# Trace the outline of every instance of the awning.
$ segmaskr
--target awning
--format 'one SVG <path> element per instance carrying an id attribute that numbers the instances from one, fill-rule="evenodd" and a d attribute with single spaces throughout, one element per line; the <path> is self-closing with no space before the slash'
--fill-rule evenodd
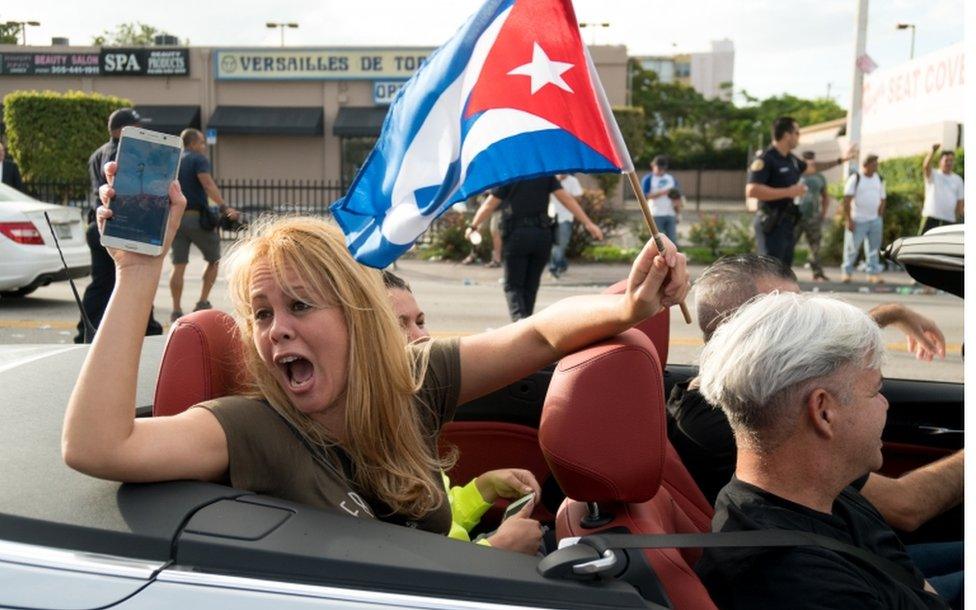
<path id="1" fill-rule="evenodd" d="M 178 135 L 186 128 L 191 128 L 201 129 L 201 115 L 200 106 L 196 105 L 139 105 L 134 108 L 143 118 L 152 119 L 145 127 L 153 130 Z"/>
<path id="2" fill-rule="evenodd" d="M 324 119 L 322 107 L 276 107 L 254 106 L 218 106 L 210 118 L 207 128 L 215 128 L 219 134 L 263 134 L 324 136 Z"/>
<path id="3" fill-rule="evenodd" d="M 384 120 L 388 110 L 388 106 L 375 106 L 373 107 L 341 107 L 333 125 L 333 134 L 342 137 L 378 137 Z"/>

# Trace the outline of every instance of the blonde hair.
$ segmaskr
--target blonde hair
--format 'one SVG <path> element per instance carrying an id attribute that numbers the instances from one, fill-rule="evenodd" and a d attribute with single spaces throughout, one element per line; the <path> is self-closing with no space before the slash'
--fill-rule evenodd
<path id="1" fill-rule="evenodd" d="M 416 358 L 411 356 L 389 300 L 379 271 L 357 264 L 348 251 L 341 230 L 318 217 L 261 218 L 234 247 L 228 258 L 230 296 L 244 345 L 245 362 L 255 385 L 250 392 L 265 399 L 300 431 L 312 445 L 324 450 L 337 442 L 323 426 L 293 406 L 268 365 L 262 361 L 254 343 L 254 318 L 250 300 L 251 277 L 258 262 L 268 265 L 277 282 L 290 297 L 299 298 L 284 279 L 287 272 L 295 274 L 308 293 L 299 297 L 314 306 L 340 306 L 348 329 L 349 347 L 343 446 L 353 462 L 352 482 L 359 490 L 386 504 L 393 512 L 419 518 L 440 506 L 443 501 L 442 481 L 432 473 L 450 467 L 451 458 L 439 459 L 433 437 L 425 435 L 424 416 L 414 403 L 428 361 L 429 345 Z"/>

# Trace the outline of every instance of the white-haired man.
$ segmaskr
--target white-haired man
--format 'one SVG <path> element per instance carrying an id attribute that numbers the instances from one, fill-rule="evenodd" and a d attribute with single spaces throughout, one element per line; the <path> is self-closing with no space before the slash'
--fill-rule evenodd
<path id="1" fill-rule="evenodd" d="M 850 483 L 882 466 L 881 437 L 889 404 L 881 393 L 883 346 L 879 326 L 860 309 L 832 298 L 775 292 L 749 302 L 716 329 L 701 355 L 701 392 L 708 401 L 723 408 L 734 433 L 738 449 L 735 476 L 720 492 L 713 521 L 713 531 L 793 530 L 818 534 L 861 549 L 898 565 L 910 575 L 910 583 L 869 563 L 823 547 L 706 549 L 696 569 L 720 608 L 947 608 L 947 603 L 927 581 L 880 513 Z M 950 586 L 962 586 L 961 566 L 960 573 L 942 576 Z"/>

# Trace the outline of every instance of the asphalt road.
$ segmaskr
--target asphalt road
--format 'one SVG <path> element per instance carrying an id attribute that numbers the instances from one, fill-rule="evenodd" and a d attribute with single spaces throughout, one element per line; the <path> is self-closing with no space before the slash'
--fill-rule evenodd
<path id="1" fill-rule="evenodd" d="M 397 272 L 410 282 L 421 306 L 426 312 L 429 328 L 435 336 L 464 335 L 507 324 L 508 317 L 500 282 L 501 270 L 447 263 L 405 260 L 400 262 Z M 838 292 L 838 296 L 866 310 L 880 303 L 898 301 L 937 321 L 946 336 L 948 349 L 945 361 L 921 363 L 906 351 L 904 336 L 895 330 L 885 330 L 889 358 L 883 373 L 889 377 L 955 381 L 963 382 L 963 366 L 960 349 L 963 339 L 963 300 L 947 294 L 898 294 L 895 289 L 901 285 L 906 292 L 909 279 L 903 273 L 887 276 L 886 293 L 868 292 L 868 285 L 817 285 L 807 282 L 809 272 L 797 270 L 804 288 Z M 0 344 L 48 344 L 71 343 L 79 316 L 68 282 L 63 282 L 44 287 L 23 299 L 0 299 Z M 628 269 L 625 265 L 575 265 L 558 281 L 545 275 L 536 309 L 568 296 L 596 292 L 626 276 Z M 694 363 L 702 346 L 696 325 L 685 325 L 678 311 L 673 311 L 669 362 Z M 187 273 L 183 309 L 189 312 L 198 295 L 203 264 L 200 258 L 192 258 Z M 167 282 L 169 269 L 166 265 L 155 300 L 157 319 L 168 327 L 171 306 Z M 211 296 L 213 306 L 226 310 L 230 309 L 225 282 L 221 276 Z M 77 283 L 80 293 L 87 282 L 83 280 Z M 693 294 L 689 301 L 693 311 Z M 701 269 L 692 269 L 693 276 Z"/>

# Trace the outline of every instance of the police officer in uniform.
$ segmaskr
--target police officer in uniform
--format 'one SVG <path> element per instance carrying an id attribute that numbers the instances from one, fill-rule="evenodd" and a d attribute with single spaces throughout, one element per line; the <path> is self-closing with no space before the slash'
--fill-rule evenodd
<path id="1" fill-rule="evenodd" d="M 548 214 L 549 195 L 553 194 L 573 215 L 596 240 L 602 240 L 603 232 L 588 216 L 577 201 L 563 189 L 556 176 L 545 176 L 510 183 L 493 190 L 477 211 L 465 234 L 468 238 L 503 202 L 508 204 L 503 211 L 502 229 L 504 280 L 504 289 L 511 319 L 515 321 L 532 315 L 542 274 L 550 258 L 552 239 L 552 221 Z"/>
<path id="2" fill-rule="evenodd" d="M 82 306 L 93 327 L 87 330 L 83 317 L 77 325 L 78 333 L 74 339 L 74 343 L 91 343 L 115 285 L 115 262 L 100 242 L 100 236 L 95 218 L 95 211 L 100 204 L 99 195 L 99 188 L 107 182 L 104 172 L 104 164 L 115 160 L 122 128 L 128 126 L 141 125 L 145 122 L 134 109 L 122 108 L 111 113 L 108 120 L 108 128 L 110 140 L 93 152 L 88 161 L 90 178 L 94 199 L 88 213 L 87 243 L 91 253 L 92 264 L 91 271 L 91 283 L 86 287 L 82 300 Z M 147 326 L 146 335 L 162 335 L 162 326 L 155 319 L 151 310 Z"/>
<path id="3" fill-rule="evenodd" d="M 795 238 L 795 224 L 800 215 L 794 199 L 803 195 L 805 188 L 800 178 L 809 171 L 824 171 L 854 157 L 857 148 L 853 145 L 843 157 L 828 162 L 809 164 L 791 153 L 798 145 L 800 133 L 798 124 L 792 117 L 784 116 L 776 119 L 772 126 L 773 144 L 754 159 L 749 168 L 745 197 L 758 199 L 759 203 L 756 226 L 758 243 L 765 243 L 764 253 L 779 260 L 788 267 L 792 266 Z"/>

